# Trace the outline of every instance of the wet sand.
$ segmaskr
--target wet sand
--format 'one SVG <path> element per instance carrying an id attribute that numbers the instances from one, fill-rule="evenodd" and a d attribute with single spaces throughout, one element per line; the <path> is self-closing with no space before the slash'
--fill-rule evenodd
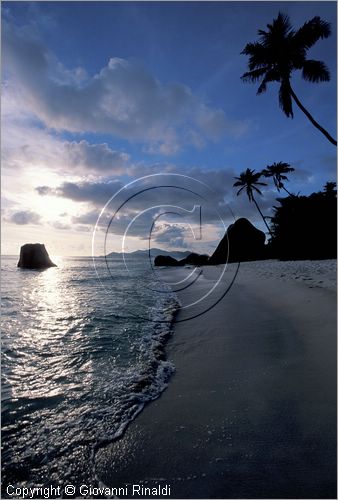
<path id="1" fill-rule="evenodd" d="M 228 294 L 210 311 L 190 321 L 180 322 L 187 313 L 183 310 L 178 314 L 173 335 L 167 346 L 167 357 L 176 365 L 176 372 L 160 398 L 147 406 L 130 425 L 122 438 L 97 452 L 96 471 L 103 483 L 112 487 L 128 486 L 129 497 L 134 483 L 149 487 L 170 485 L 170 498 L 336 498 L 336 322 L 335 263 L 331 261 L 321 262 L 280 263 L 268 261 L 242 264 L 235 281 Z M 194 285 L 178 293 L 183 304 L 209 290 L 219 270 L 205 267 L 202 275 Z M 168 276 L 181 276 L 182 269 L 167 269 Z M 203 303 L 212 302 L 210 295 Z M 161 494 L 152 498 L 166 498 Z"/>

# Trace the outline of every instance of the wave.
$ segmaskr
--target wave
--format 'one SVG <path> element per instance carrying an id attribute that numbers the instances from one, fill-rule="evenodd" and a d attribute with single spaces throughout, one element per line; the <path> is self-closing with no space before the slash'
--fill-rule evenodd
<path id="1" fill-rule="evenodd" d="M 125 290 L 121 288 L 121 280 L 112 283 L 111 294 L 101 293 L 91 269 L 78 274 L 78 267 L 73 266 L 57 275 L 61 281 L 57 286 L 61 291 L 58 301 L 47 301 L 50 296 L 48 279 L 28 294 L 30 284 L 27 280 L 26 304 L 24 315 L 17 309 L 17 319 L 6 337 L 3 372 L 5 379 L 3 426 L 3 489 L 11 481 L 18 485 L 51 483 L 57 485 L 98 481 L 98 474 L 95 468 L 95 455 L 97 450 L 120 437 L 146 404 L 160 396 L 167 386 L 176 367 L 166 358 L 165 345 L 173 330 L 172 324 L 180 304 L 177 298 L 165 284 L 157 283 L 149 288 L 141 287 L 139 295 L 140 303 L 136 313 L 146 313 L 144 319 L 132 315 L 120 316 L 126 301 L 124 291 L 128 292 L 127 297 L 136 290 L 136 280 L 132 277 L 124 282 Z M 165 290 L 166 294 L 156 294 L 151 290 L 155 285 Z M 80 286 L 70 285 L 74 279 L 82 282 Z M 73 296 L 67 292 L 71 286 Z"/>

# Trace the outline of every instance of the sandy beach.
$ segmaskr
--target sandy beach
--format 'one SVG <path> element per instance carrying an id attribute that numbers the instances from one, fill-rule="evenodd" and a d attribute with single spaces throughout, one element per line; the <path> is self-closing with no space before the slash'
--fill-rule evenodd
<path id="1" fill-rule="evenodd" d="M 241 264 L 237 277 L 229 293 L 210 311 L 192 320 L 175 324 L 174 333 L 167 346 L 167 358 L 175 364 L 176 372 L 160 398 L 146 406 L 120 439 L 97 452 L 96 470 L 103 483 L 111 487 L 139 484 L 148 487 L 170 485 L 170 498 L 336 498 L 336 324 L 335 261 L 321 261 L 283 262 L 267 261 Z M 200 295 L 203 289 L 208 290 L 219 272 L 216 267 L 204 267 L 201 279 L 178 294 L 182 303 Z M 168 269 L 162 272 L 170 278 L 182 276 L 183 269 Z M 177 322 L 185 316 L 182 310 L 177 317 Z"/>

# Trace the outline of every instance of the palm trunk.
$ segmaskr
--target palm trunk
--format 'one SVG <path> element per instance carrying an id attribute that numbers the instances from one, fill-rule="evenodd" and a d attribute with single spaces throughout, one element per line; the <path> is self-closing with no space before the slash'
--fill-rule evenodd
<path id="1" fill-rule="evenodd" d="M 290 84 L 290 92 L 293 99 L 297 105 L 303 112 L 311 122 L 317 129 L 321 131 L 321 132 L 330 142 L 336 146 L 337 146 L 337 141 L 322 127 L 316 121 L 299 100 L 295 93 Z"/>
<path id="2" fill-rule="evenodd" d="M 260 209 L 258 204 L 255 199 L 253 195 L 252 198 L 252 199 L 263 220 L 271 237 L 272 237 L 272 234 L 269 227 L 263 214 Z"/>

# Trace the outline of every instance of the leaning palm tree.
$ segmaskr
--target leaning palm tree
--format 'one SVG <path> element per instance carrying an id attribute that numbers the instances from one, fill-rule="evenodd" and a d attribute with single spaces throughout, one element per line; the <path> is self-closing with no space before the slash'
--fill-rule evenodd
<path id="1" fill-rule="evenodd" d="M 307 59 L 307 51 L 320 39 L 327 38 L 331 33 L 330 24 L 317 16 L 307 22 L 299 30 L 294 30 L 287 15 L 279 13 L 272 23 L 267 25 L 267 31 L 258 30 L 259 41 L 247 44 L 241 54 L 249 56 L 248 67 L 249 71 L 245 73 L 241 77 L 243 81 L 253 82 L 260 81 L 257 94 L 265 92 L 269 82 L 279 82 L 279 105 L 287 117 L 293 117 L 292 99 L 311 122 L 332 144 L 337 145 L 337 141 L 316 121 L 300 101 L 291 86 L 291 76 L 293 71 L 302 70 L 302 77 L 309 82 L 321 82 L 330 80 L 330 74 L 328 69 L 322 61 Z"/>
<path id="2" fill-rule="evenodd" d="M 289 173 L 294 171 L 295 169 L 285 162 L 275 162 L 271 165 L 268 165 L 264 170 L 263 168 L 262 175 L 265 177 L 272 177 L 275 185 L 278 191 L 282 189 L 287 192 L 288 196 L 294 196 L 285 188 L 284 181 L 288 181 L 288 177 L 285 174 Z"/>
<path id="3" fill-rule="evenodd" d="M 237 181 L 232 185 L 235 187 L 241 186 L 237 193 L 237 197 L 245 188 L 249 201 L 254 203 L 262 218 L 265 224 L 270 235 L 272 236 L 270 229 L 266 221 L 266 219 L 261 211 L 259 206 L 254 196 L 254 191 L 261 195 L 263 194 L 257 186 L 266 186 L 267 184 L 259 181 L 262 174 L 259 172 L 255 173 L 255 170 L 248 169 L 247 167 L 246 171 L 241 173 L 238 177 L 234 177 Z"/>

